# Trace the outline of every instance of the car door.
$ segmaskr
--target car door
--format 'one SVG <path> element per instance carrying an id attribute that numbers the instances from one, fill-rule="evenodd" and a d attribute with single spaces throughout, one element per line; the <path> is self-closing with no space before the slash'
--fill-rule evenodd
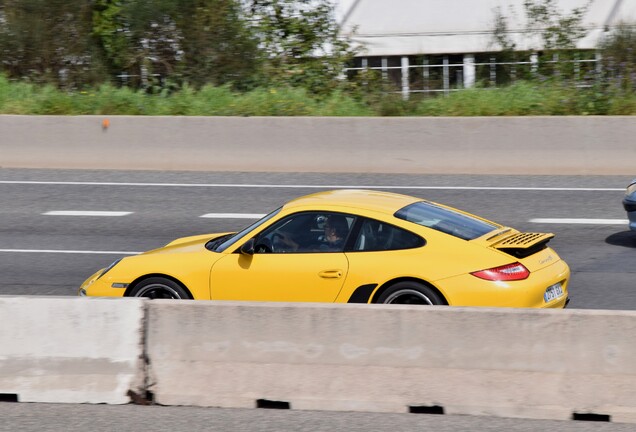
<path id="1" fill-rule="evenodd" d="M 344 251 L 344 243 L 355 220 L 353 216 L 330 212 L 301 212 L 287 216 L 265 230 L 254 239 L 254 254 L 249 254 L 237 252 L 229 254 L 215 263 L 210 274 L 211 298 L 217 300 L 327 302 L 333 302 L 337 297 L 348 274 L 348 261 Z M 333 247 L 325 247 L 324 232 L 330 218 L 335 221 L 337 216 L 346 221 L 345 239 Z"/>
<path id="2" fill-rule="evenodd" d="M 421 248 L 427 243 L 423 238 L 404 229 L 385 222 L 368 218 L 359 218 L 358 222 L 359 228 L 351 247 L 347 252 L 347 257 L 349 264 L 349 275 L 342 291 L 342 302 L 351 301 L 351 297 L 355 292 L 359 300 L 366 302 L 370 300 L 371 291 L 388 280 L 404 277 L 412 277 L 416 275 L 421 275 L 426 271 L 427 265 L 426 249 Z M 366 297 L 358 297 L 361 292 L 367 293 Z"/>

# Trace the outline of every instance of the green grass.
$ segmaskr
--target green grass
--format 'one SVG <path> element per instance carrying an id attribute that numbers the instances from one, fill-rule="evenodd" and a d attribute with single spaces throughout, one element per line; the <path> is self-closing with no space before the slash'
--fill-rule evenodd
<path id="1" fill-rule="evenodd" d="M 0 114 L 49 115 L 168 115 L 199 116 L 526 116 L 549 115 L 636 115 L 636 93 L 632 91 L 590 88 L 582 89 L 551 83 L 520 82 L 509 87 L 493 89 L 473 89 L 454 92 L 447 96 L 429 97 L 415 96 L 405 102 L 399 94 L 366 94 L 358 90 L 357 97 L 338 91 L 327 96 L 313 97 L 303 90 L 295 88 L 261 88 L 245 93 L 235 92 L 229 87 L 206 86 L 198 90 L 187 86 L 176 92 L 154 94 L 106 85 L 84 91 L 66 92 L 50 86 L 40 86 L 10 81 L 0 74 Z"/>
<path id="2" fill-rule="evenodd" d="M 445 98 L 427 99 L 420 102 L 415 110 L 415 115 L 426 116 L 500 116 L 583 115 L 636 115 L 636 94 L 628 92 L 620 92 L 607 89 L 602 91 L 594 88 L 573 88 L 555 84 L 545 84 L 541 85 L 529 82 L 521 82 L 512 86 L 498 89 L 473 89 L 456 92 Z"/>

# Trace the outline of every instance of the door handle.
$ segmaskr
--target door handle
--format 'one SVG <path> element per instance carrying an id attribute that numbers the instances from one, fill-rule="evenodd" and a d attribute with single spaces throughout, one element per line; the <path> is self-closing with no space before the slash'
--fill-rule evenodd
<path id="1" fill-rule="evenodd" d="M 341 278 L 343 274 L 342 270 L 326 270 L 318 273 L 319 276 L 323 278 L 333 278 L 338 279 L 336 278 Z"/>

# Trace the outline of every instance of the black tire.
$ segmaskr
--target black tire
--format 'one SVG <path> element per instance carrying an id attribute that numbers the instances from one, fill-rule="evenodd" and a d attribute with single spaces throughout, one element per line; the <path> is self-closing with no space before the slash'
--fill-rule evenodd
<path id="1" fill-rule="evenodd" d="M 410 281 L 404 281 L 396 283 L 385 290 L 378 298 L 378 303 L 389 304 L 411 304 L 434 305 L 445 305 L 447 304 L 439 293 L 430 287 L 421 283 Z"/>
<path id="2" fill-rule="evenodd" d="M 141 297 L 153 299 L 192 299 L 191 295 L 180 285 L 174 281 L 163 277 L 150 277 L 139 282 L 132 290 L 129 295 L 132 297 Z"/>

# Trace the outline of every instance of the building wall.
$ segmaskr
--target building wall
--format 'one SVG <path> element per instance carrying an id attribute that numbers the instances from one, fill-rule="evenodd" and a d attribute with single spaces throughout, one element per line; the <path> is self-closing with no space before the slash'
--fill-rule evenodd
<path id="1" fill-rule="evenodd" d="M 343 27 L 343 32 L 365 48 L 364 57 L 428 54 L 474 53 L 496 51 L 500 49 L 493 41 L 492 35 L 496 8 L 500 8 L 502 14 L 508 17 L 510 36 L 520 50 L 541 49 L 540 40 L 528 34 L 522 0 L 396 0 L 389 2 L 385 0 L 338 0 L 336 4 L 337 18 Z M 587 35 L 579 41 L 578 47 L 582 49 L 594 49 L 607 30 L 622 21 L 636 22 L 636 3 L 632 0 L 593 0 L 582 22 L 588 30 Z M 583 7 L 588 0 L 557 0 L 562 15 L 569 15 L 573 9 Z"/>

